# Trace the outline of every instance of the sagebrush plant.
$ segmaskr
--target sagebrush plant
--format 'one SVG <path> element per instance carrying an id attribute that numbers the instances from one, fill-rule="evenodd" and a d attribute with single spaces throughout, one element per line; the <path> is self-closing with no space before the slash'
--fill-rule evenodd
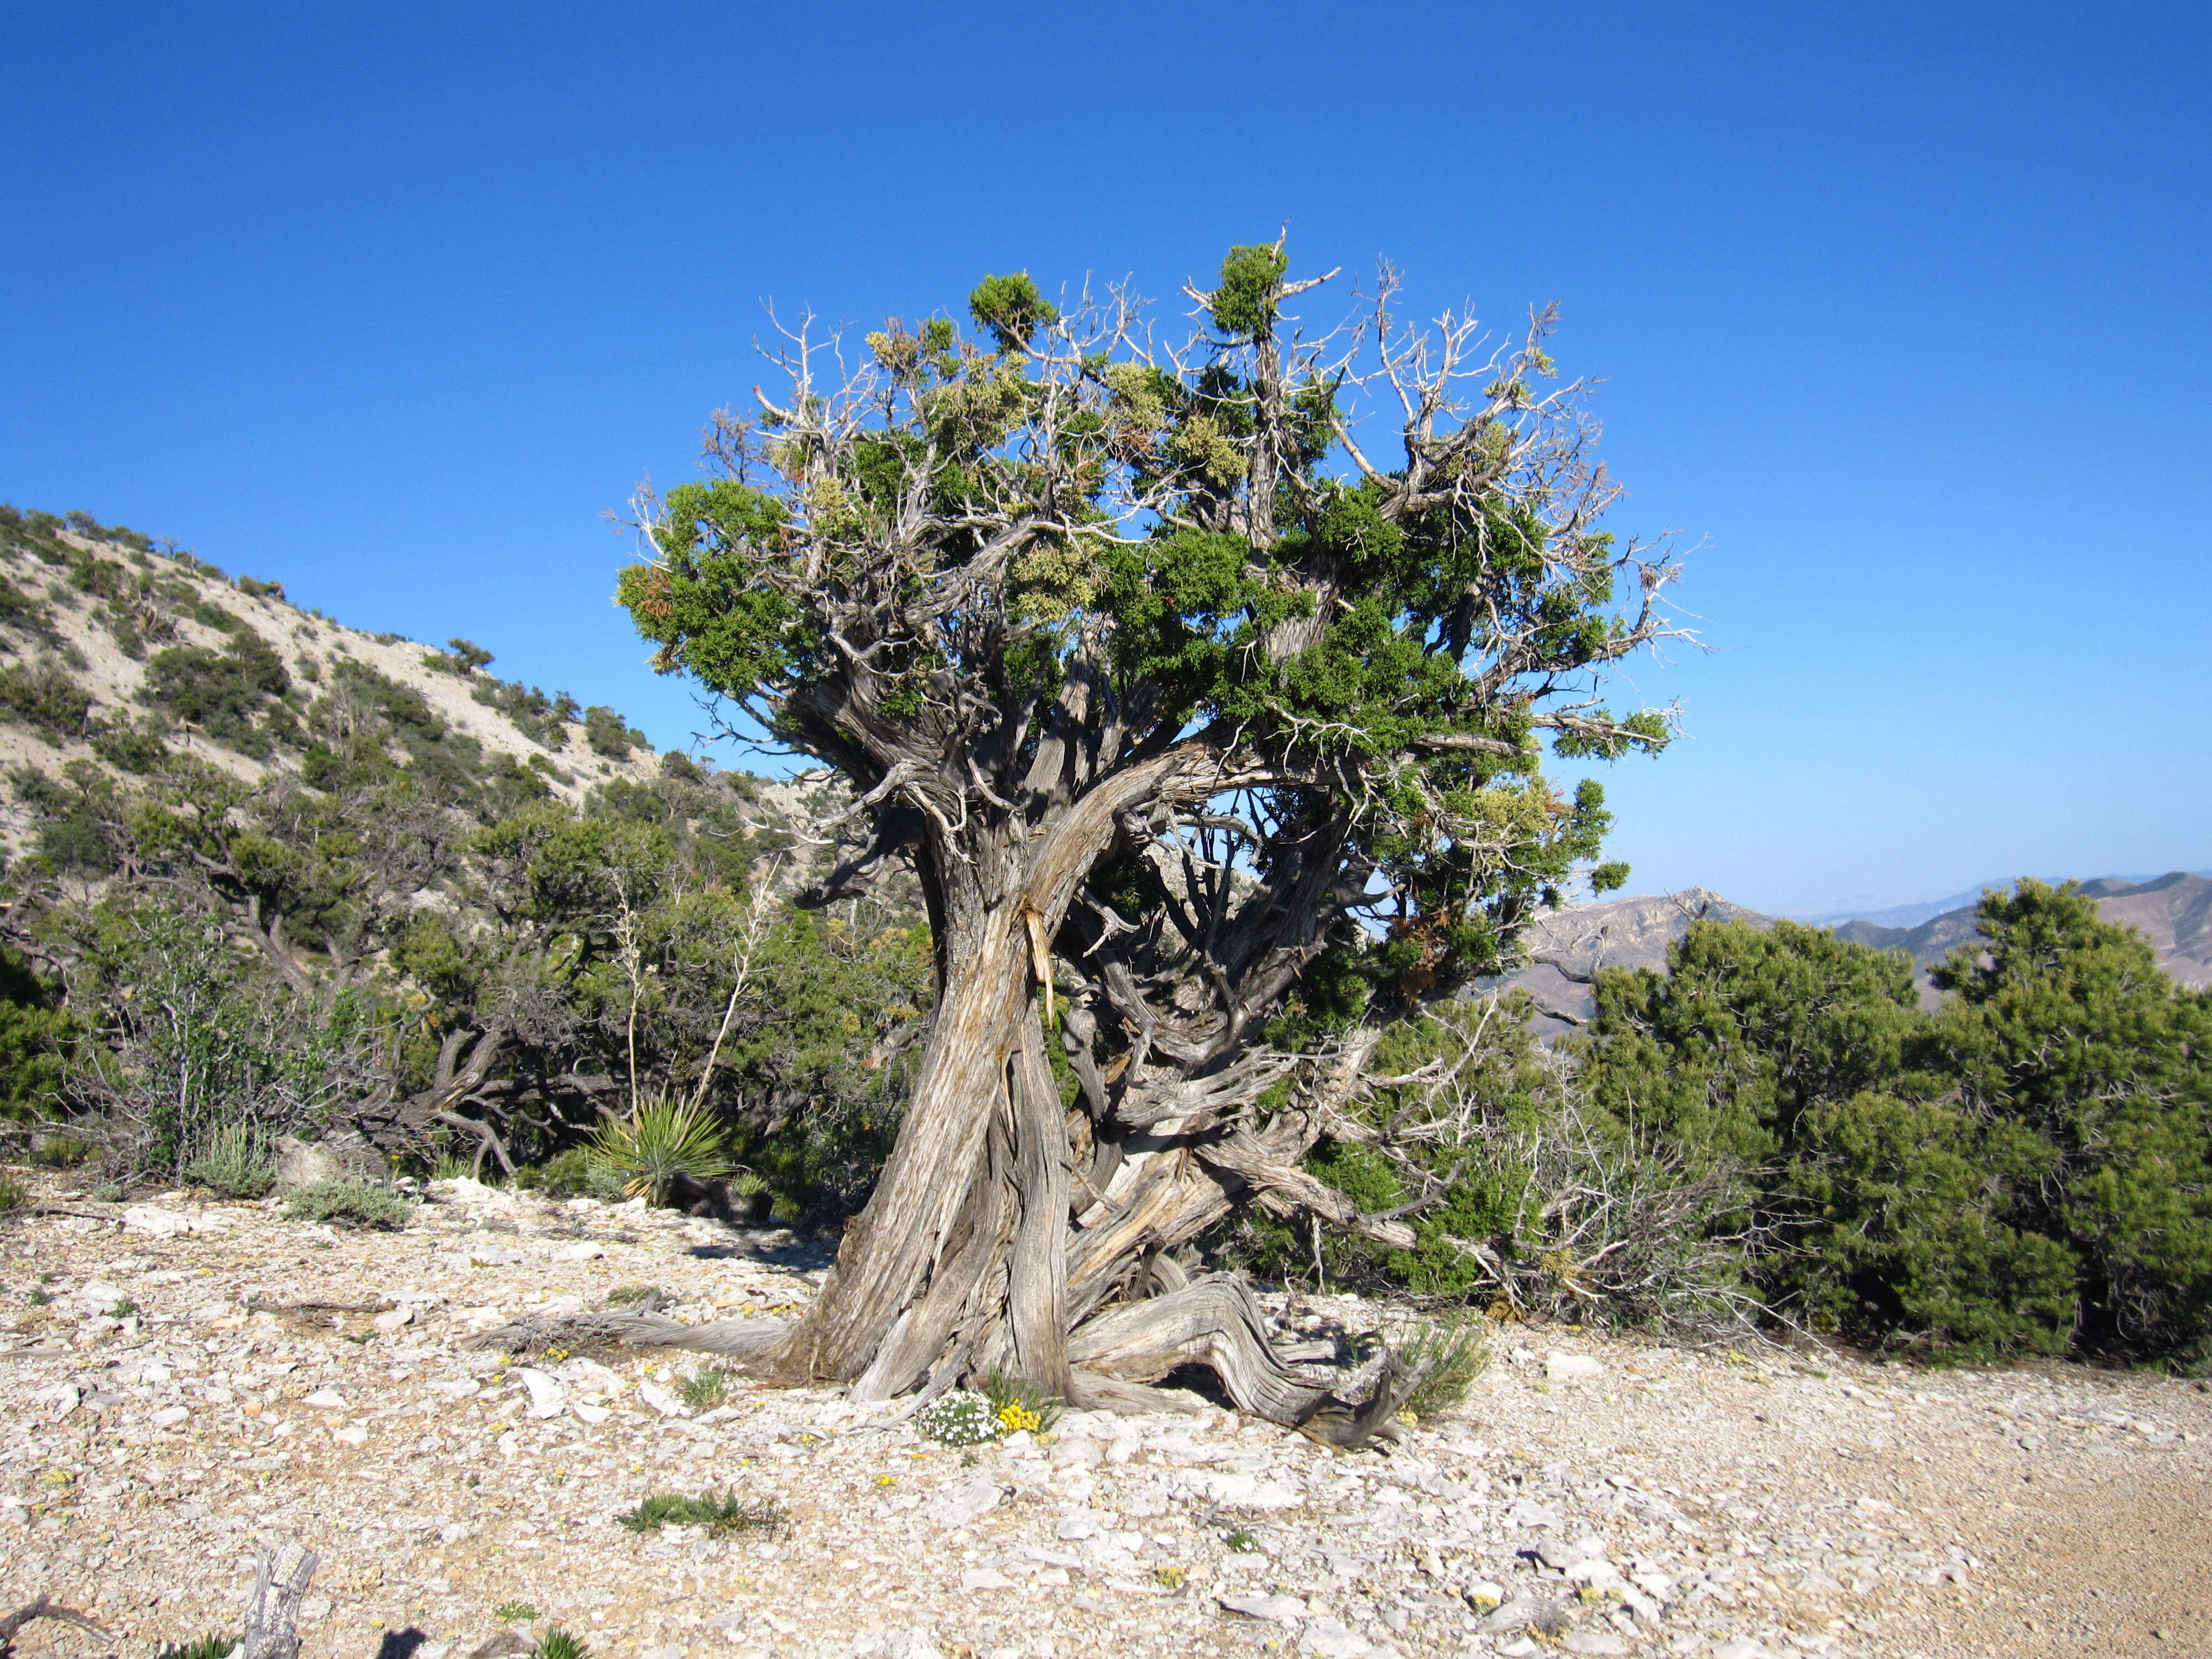
<path id="1" fill-rule="evenodd" d="M 640 1534 L 656 1532 L 665 1526 L 698 1526 L 710 1536 L 739 1534 L 781 1534 L 790 1524 L 789 1510 L 775 1498 L 743 1498 L 733 1489 L 719 1495 L 710 1489 L 696 1497 L 676 1493 L 656 1493 L 647 1496 L 635 1508 L 615 1517 L 623 1528 Z"/>
<path id="2" fill-rule="evenodd" d="M 991 1399 L 967 1389 L 951 1390 L 917 1413 L 914 1419 L 917 1431 L 924 1437 L 949 1447 L 973 1446 L 995 1442 L 1007 1432 Z"/>
<path id="3" fill-rule="evenodd" d="M 624 1195 L 660 1200 L 673 1177 L 685 1174 L 702 1180 L 723 1178 L 736 1173 L 727 1132 L 705 1107 L 665 1095 L 642 1103 L 629 1117 L 602 1124 L 591 1142 L 590 1158 L 594 1166 L 619 1178 Z"/>
<path id="4" fill-rule="evenodd" d="M 1405 1400 L 1403 1408 L 1418 1418 L 1426 1418 L 1462 1403 L 1476 1377 L 1488 1366 L 1490 1355 L 1479 1318 L 1462 1314 L 1418 1323 L 1408 1332 L 1397 1333 L 1390 1341 L 1403 1372 L 1419 1379 Z"/>
<path id="5" fill-rule="evenodd" d="M 494 1608 L 494 1617 L 504 1622 L 520 1622 L 536 1620 L 539 1615 L 539 1611 L 535 1605 L 526 1600 L 507 1600 Z"/>
<path id="6" fill-rule="evenodd" d="M 251 1123 L 235 1123 L 218 1127 L 205 1142 L 204 1150 L 185 1167 L 186 1177 L 230 1199 L 253 1200 L 265 1196 L 274 1187 L 276 1177 L 276 1162 L 265 1135 Z"/>
<path id="7" fill-rule="evenodd" d="M 331 1222 L 369 1228 L 396 1229 L 404 1226 L 412 1215 L 414 1206 L 386 1187 L 363 1182 L 329 1181 L 302 1187 L 287 1198 L 283 1214 L 294 1221 Z"/>

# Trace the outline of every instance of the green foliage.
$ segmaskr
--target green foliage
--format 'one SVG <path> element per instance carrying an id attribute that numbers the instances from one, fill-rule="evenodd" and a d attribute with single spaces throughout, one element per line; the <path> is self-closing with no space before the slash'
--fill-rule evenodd
<path id="1" fill-rule="evenodd" d="M 988 275 L 969 295 L 969 313 L 977 325 L 991 331 L 1003 353 L 1014 354 L 1027 349 L 1039 328 L 1048 327 L 1059 319 L 1058 308 L 1045 299 L 1026 270 L 1008 276 Z"/>
<path id="2" fill-rule="evenodd" d="M 1237 338 L 1250 338 L 1273 330 L 1276 319 L 1275 293 L 1290 264 L 1280 246 L 1255 245 L 1233 246 L 1223 263 L 1210 307 L 1214 325 L 1223 334 Z"/>
<path id="3" fill-rule="evenodd" d="M 553 1628 L 548 1630 L 534 1645 L 533 1652 L 537 1659 L 592 1659 L 592 1650 L 584 1641 L 565 1630 Z"/>
<path id="4" fill-rule="evenodd" d="M 1605 975 L 1584 1061 L 1594 1091 L 1636 1134 L 1670 1143 L 1688 1158 L 1757 1166 L 1759 1188 L 1735 1219 L 1787 1240 L 1757 1270 L 1762 1292 L 1777 1306 L 1857 1340 L 1964 1357 L 2072 1352 L 2139 1358 L 2195 1353 L 2212 1336 L 2212 1000 L 2172 985 L 2140 938 L 2100 921 L 2088 897 L 2031 882 L 1983 900 L 1978 943 L 1958 952 L 1935 976 L 1949 995 L 1932 1015 L 1917 1007 L 1910 964 L 1784 922 L 1769 932 L 1698 923 L 1671 953 L 1669 974 Z"/>
<path id="5" fill-rule="evenodd" d="M 520 1599 L 503 1601 L 492 1611 L 494 1618 L 503 1622 L 520 1622 L 533 1620 L 539 1617 L 539 1610 L 533 1603 Z"/>
<path id="6" fill-rule="evenodd" d="M 747 1534 L 776 1536 L 787 1530 L 790 1523 L 789 1511 L 774 1498 L 745 1498 L 732 1490 L 719 1495 L 710 1489 L 695 1498 L 673 1492 L 647 1495 L 636 1507 L 615 1517 L 623 1528 L 640 1534 L 656 1532 L 665 1526 L 696 1526 L 703 1528 L 708 1536 Z"/>
<path id="7" fill-rule="evenodd" d="M 231 1123 L 218 1127 L 207 1139 L 205 1149 L 185 1167 L 186 1177 L 231 1199 L 251 1200 L 264 1197 L 276 1184 L 276 1162 L 264 1137 L 251 1123 Z"/>
<path id="8" fill-rule="evenodd" d="M 85 737 L 93 699 L 65 669 L 52 661 L 43 661 L 33 668 L 13 663 L 0 664 L 0 708 L 52 743 Z"/>
<path id="9" fill-rule="evenodd" d="M 713 1410 L 726 1404 L 729 1395 L 730 1375 L 723 1367 L 709 1365 L 690 1371 L 678 1380 L 676 1392 L 684 1405 L 695 1410 L 704 1411 Z"/>
<path id="10" fill-rule="evenodd" d="M 157 1659 L 225 1659 L 240 1646 L 241 1638 L 238 1636 L 218 1632 L 207 1634 L 195 1640 L 183 1644 L 164 1644 L 159 1650 Z"/>
<path id="11" fill-rule="evenodd" d="M 335 1222 L 367 1228 L 392 1230 L 403 1227 L 412 1215 L 413 1206 L 386 1188 L 362 1182 L 328 1181 L 301 1188 L 286 1199 L 284 1214 L 289 1220 L 314 1222 Z"/>
<path id="12" fill-rule="evenodd" d="M 29 1190 L 21 1183 L 10 1176 L 0 1175 L 0 1215 L 10 1212 L 23 1206 L 29 1200 Z M 40 1305 L 49 1299 L 35 1290 L 33 1293 L 33 1305 Z"/>
<path id="13" fill-rule="evenodd" d="M 994 1442 L 1008 1432 L 990 1398 L 967 1389 L 952 1389 L 923 1408 L 914 1419 L 917 1432 L 926 1438 L 950 1447 L 974 1446 Z"/>
<path id="14" fill-rule="evenodd" d="M 627 761 L 634 749 L 651 747 L 643 732 L 627 726 L 622 715 L 606 706 L 592 706 L 583 710 L 586 740 L 594 752 L 613 761 Z"/>
<path id="15" fill-rule="evenodd" d="M 1403 1373 L 1419 1378 L 1405 1401 L 1405 1409 L 1421 1419 L 1463 1404 L 1475 1378 L 1488 1366 L 1490 1356 L 1480 1323 L 1473 1318 L 1460 1316 L 1419 1322 L 1410 1334 L 1398 1334 L 1391 1342 Z"/>
<path id="16" fill-rule="evenodd" d="M 0 1118 L 19 1121 L 36 1117 L 50 1117 L 56 1112 L 70 1054 L 82 1031 L 78 1021 L 60 1006 L 61 986 L 38 975 L 26 957 L 14 949 L 0 945 Z"/>
<path id="17" fill-rule="evenodd" d="M 289 689 L 291 678 L 278 653 L 256 634 L 241 627 L 222 653 L 200 646 L 170 646 L 149 661 L 143 697 L 180 720 L 202 727 L 213 738 L 258 757 L 268 753 L 268 733 L 256 720 L 270 708 L 270 701 Z"/>
<path id="18" fill-rule="evenodd" d="M 984 1393 L 1001 1435 L 1025 1431 L 1034 1433 L 1048 1431 L 1060 1417 L 1066 1402 L 1038 1386 L 994 1370 L 987 1379 Z"/>
<path id="19" fill-rule="evenodd" d="M 734 1174 L 726 1132 L 704 1109 L 681 1100 L 663 1097 L 641 1103 L 629 1117 L 604 1123 L 594 1134 L 590 1153 L 597 1167 L 621 1179 L 626 1196 L 647 1195 L 657 1203 L 664 1195 L 670 1182 L 680 1174 L 707 1181 Z"/>

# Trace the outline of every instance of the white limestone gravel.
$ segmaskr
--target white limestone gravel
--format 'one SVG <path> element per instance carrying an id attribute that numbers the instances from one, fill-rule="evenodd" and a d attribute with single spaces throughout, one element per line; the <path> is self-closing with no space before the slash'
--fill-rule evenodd
<path id="1" fill-rule="evenodd" d="M 157 1195 L 129 1218 L 15 1217 L 0 1268 L 0 1602 L 47 1595 L 94 1613 L 131 1654 L 235 1623 L 257 1537 L 294 1534 L 325 1557 L 307 1606 L 306 1655 L 458 1659 L 496 1633 L 513 1603 L 584 1637 L 599 1659 L 889 1658 L 1276 1653 L 1342 1659 L 1534 1653 L 1875 1656 L 2212 1651 L 2206 1488 L 2212 1400 L 2190 1382 L 2058 1366 L 1944 1372 L 1800 1351 L 1698 1354 L 1561 1329 L 1498 1328 L 1495 1362 L 1462 1408 L 1418 1426 L 1395 1451 L 1346 1455 L 1221 1410 L 1137 1419 L 1071 1413 L 1054 1431 L 963 1453 L 925 1443 L 888 1407 L 855 1407 L 831 1391 L 734 1389 L 726 1407 L 694 1413 L 678 1397 L 690 1355 L 502 1358 L 458 1344 L 520 1313 L 599 1306 L 619 1286 L 657 1285 L 684 1320 L 792 1312 L 812 1297 L 829 1263 L 818 1243 L 623 1206 L 550 1202 L 460 1182 L 439 1183 L 404 1233 L 362 1233 L 287 1223 L 275 1209 Z M 632 1535 L 613 1518 L 649 1492 L 714 1488 L 783 1503 L 792 1525 L 775 1540 Z M 1273 1297 L 1268 1306 L 1300 1340 L 1373 1328 L 1380 1310 L 1352 1300 Z M 42 1622 L 18 1639 L 22 1656 L 100 1651 L 94 1638 Z M 303 1303 L 344 1304 L 349 1311 L 256 1312 Z"/>

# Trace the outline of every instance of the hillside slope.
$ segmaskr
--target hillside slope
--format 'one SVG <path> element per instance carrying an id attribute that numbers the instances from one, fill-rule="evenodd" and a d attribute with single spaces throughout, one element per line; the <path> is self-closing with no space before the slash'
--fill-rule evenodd
<path id="1" fill-rule="evenodd" d="M 79 762 L 115 778 L 144 770 L 161 749 L 194 755 L 252 784 L 277 768 L 301 769 L 313 783 L 318 760 L 374 713 L 394 728 L 388 747 L 396 765 L 416 763 L 428 751 L 483 782 L 524 771 L 544 791 L 574 804 L 594 784 L 616 777 L 643 780 L 659 768 L 647 739 L 609 708 L 582 709 L 569 697 L 498 679 L 464 657 L 389 634 L 366 634 L 287 602 L 280 582 L 236 580 L 187 553 L 161 553 L 145 537 L 89 520 L 0 509 L 0 769 L 56 774 Z M 31 820 L 19 799 L 0 808 L 0 833 L 11 856 L 23 850 Z"/>

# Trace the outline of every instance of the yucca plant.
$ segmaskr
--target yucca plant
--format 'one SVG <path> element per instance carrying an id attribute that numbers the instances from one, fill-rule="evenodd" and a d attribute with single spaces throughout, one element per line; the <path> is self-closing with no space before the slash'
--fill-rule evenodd
<path id="1" fill-rule="evenodd" d="M 663 1097 L 642 1103 L 629 1118 L 603 1124 L 593 1138 L 589 1152 L 595 1167 L 620 1179 L 626 1197 L 646 1196 L 656 1203 L 663 1200 L 669 1182 L 680 1173 L 707 1180 L 735 1175 L 726 1132 L 700 1106 Z"/>

